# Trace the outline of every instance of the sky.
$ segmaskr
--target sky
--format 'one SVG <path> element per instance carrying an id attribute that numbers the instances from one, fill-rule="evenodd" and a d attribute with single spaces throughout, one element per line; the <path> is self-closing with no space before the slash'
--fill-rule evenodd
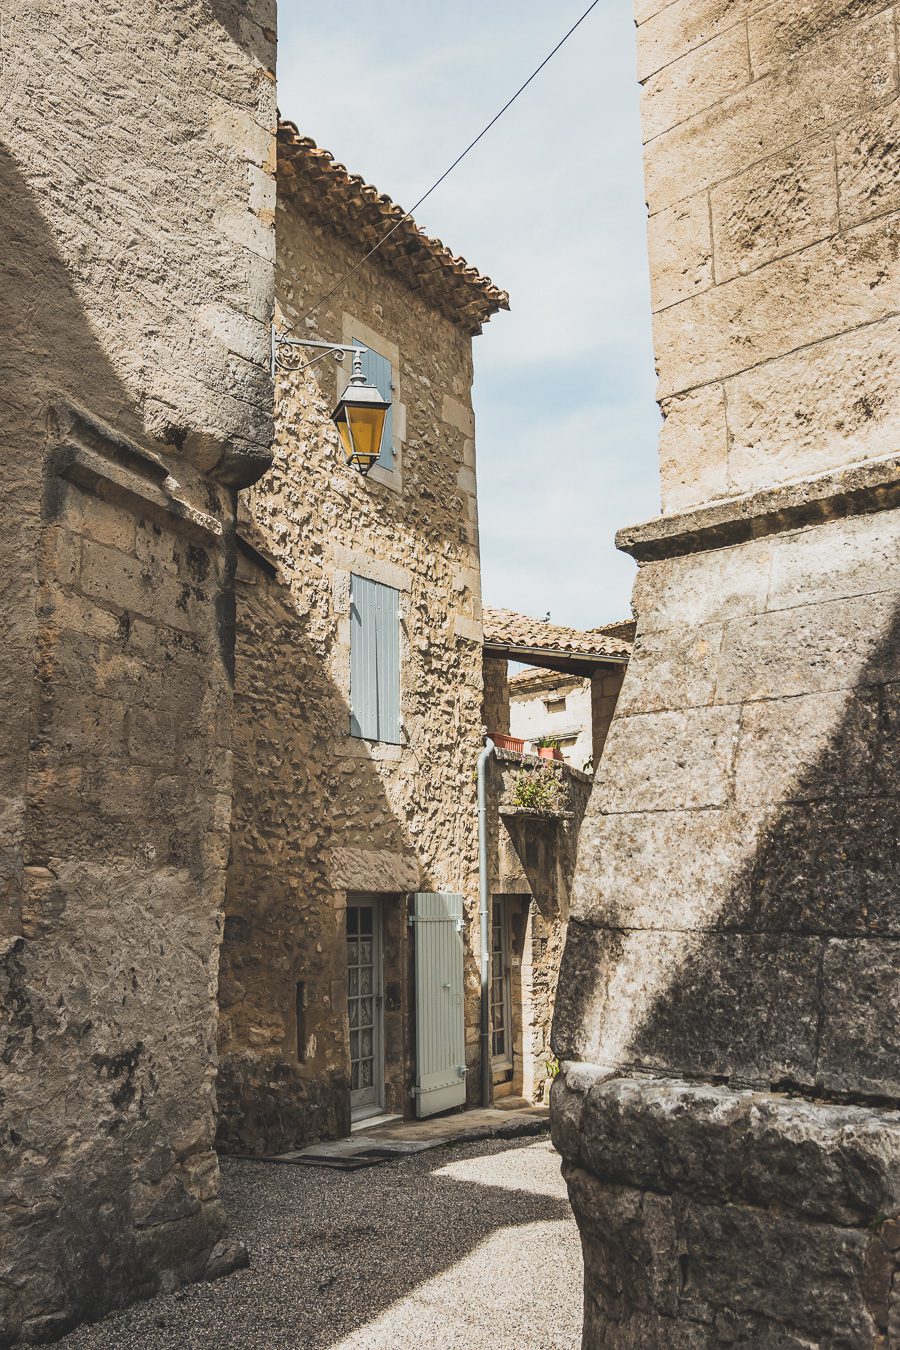
<path id="1" fill-rule="evenodd" d="M 657 514 L 659 507 L 656 410 L 633 22 L 626 0 L 601 0 L 593 12 L 469 156 L 416 212 L 416 222 L 510 293 L 511 312 L 497 314 L 474 340 L 476 440 L 484 602 L 584 629 L 628 616 L 635 564 L 613 546 L 615 530 Z M 488 122 L 587 7 L 588 0 L 366 0 L 336 6 L 303 0 L 280 0 L 278 80 L 280 113 L 405 208 L 409 208 Z"/>

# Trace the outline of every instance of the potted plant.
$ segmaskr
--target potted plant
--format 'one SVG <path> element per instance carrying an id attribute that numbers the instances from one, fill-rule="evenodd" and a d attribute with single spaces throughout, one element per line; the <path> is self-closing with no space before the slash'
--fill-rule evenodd
<path id="1" fill-rule="evenodd" d="M 534 740 L 535 747 L 539 756 L 546 759 L 562 760 L 563 756 L 556 738 L 548 735 L 543 735 Z"/>

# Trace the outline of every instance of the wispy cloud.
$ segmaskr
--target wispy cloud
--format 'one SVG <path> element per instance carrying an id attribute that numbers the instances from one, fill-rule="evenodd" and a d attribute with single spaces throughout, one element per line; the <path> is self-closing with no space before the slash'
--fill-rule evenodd
<path id="1" fill-rule="evenodd" d="M 658 510 L 655 409 L 633 26 L 622 0 L 605 0 L 515 105 L 417 214 L 418 222 L 510 291 L 512 312 L 495 317 L 476 343 L 476 411 L 484 589 L 487 601 L 586 626 L 627 614 L 634 566 L 613 548 L 614 530 Z M 582 0 L 547 5 L 546 0 L 457 0 L 451 5 L 405 0 L 338 8 L 297 3 L 280 7 L 279 99 L 283 114 L 408 208 L 540 61 L 584 7 Z"/>

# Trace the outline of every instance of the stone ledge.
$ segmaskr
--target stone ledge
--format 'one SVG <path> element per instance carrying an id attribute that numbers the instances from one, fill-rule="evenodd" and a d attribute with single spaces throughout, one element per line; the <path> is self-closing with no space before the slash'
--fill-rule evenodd
<path id="1" fill-rule="evenodd" d="M 687 512 L 660 516 L 616 532 L 616 547 L 632 555 L 638 562 L 654 561 L 738 544 L 772 534 L 802 528 L 819 522 L 900 507 L 900 455 L 893 455 L 764 490 L 719 500 Z"/>
<path id="2" fill-rule="evenodd" d="M 734 1203 L 791 1212 L 808 1220 L 851 1226 L 871 1226 L 895 1221 L 900 1211 L 900 1112 L 870 1107 L 827 1104 L 773 1094 L 670 1079 L 622 1078 L 611 1068 L 565 1062 L 551 1092 L 551 1124 L 554 1144 L 567 1161 L 607 1183 L 663 1194 L 684 1193 L 697 1200 Z"/>
<path id="3" fill-rule="evenodd" d="M 140 474 L 91 450 L 73 446 L 64 446 L 54 452 L 52 467 L 57 476 L 64 478 L 92 494 L 147 513 L 155 518 L 161 517 L 169 524 L 187 534 L 202 539 L 204 543 L 220 542 L 223 536 L 223 527 L 219 521 L 175 497 Z"/>

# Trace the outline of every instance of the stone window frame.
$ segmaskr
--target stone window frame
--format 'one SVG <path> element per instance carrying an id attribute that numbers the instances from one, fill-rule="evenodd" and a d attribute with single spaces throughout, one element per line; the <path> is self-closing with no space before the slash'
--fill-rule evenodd
<path id="1" fill-rule="evenodd" d="M 374 465 L 367 475 L 367 482 L 377 483 L 399 494 L 403 488 L 403 461 L 406 436 L 406 407 L 401 398 L 400 349 L 396 344 L 352 313 L 344 311 L 342 315 L 342 341 L 347 345 L 357 340 L 390 362 L 392 374 L 393 433 L 394 467 L 389 470 L 378 464 Z M 336 381 L 337 399 L 341 397 L 348 383 L 352 369 L 352 358 L 348 356 L 344 363 L 337 368 Z"/>
<path id="2" fill-rule="evenodd" d="M 365 740 L 351 735 L 349 714 L 340 729 L 335 742 L 337 756 L 345 758 L 364 758 L 381 762 L 399 762 L 410 745 L 405 716 L 405 698 L 412 658 L 408 627 L 412 573 L 399 565 L 367 553 L 337 544 L 330 544 L 328 551 L 332 581 L 332 610 L 337 622 L 331 658 L 331 677 L 349 712 L 350 704 L 351 629 L 350 610 L 351 578 L 353 574 L 393 588 L 399 592 L 400 658 L 400 744 Z"/>

